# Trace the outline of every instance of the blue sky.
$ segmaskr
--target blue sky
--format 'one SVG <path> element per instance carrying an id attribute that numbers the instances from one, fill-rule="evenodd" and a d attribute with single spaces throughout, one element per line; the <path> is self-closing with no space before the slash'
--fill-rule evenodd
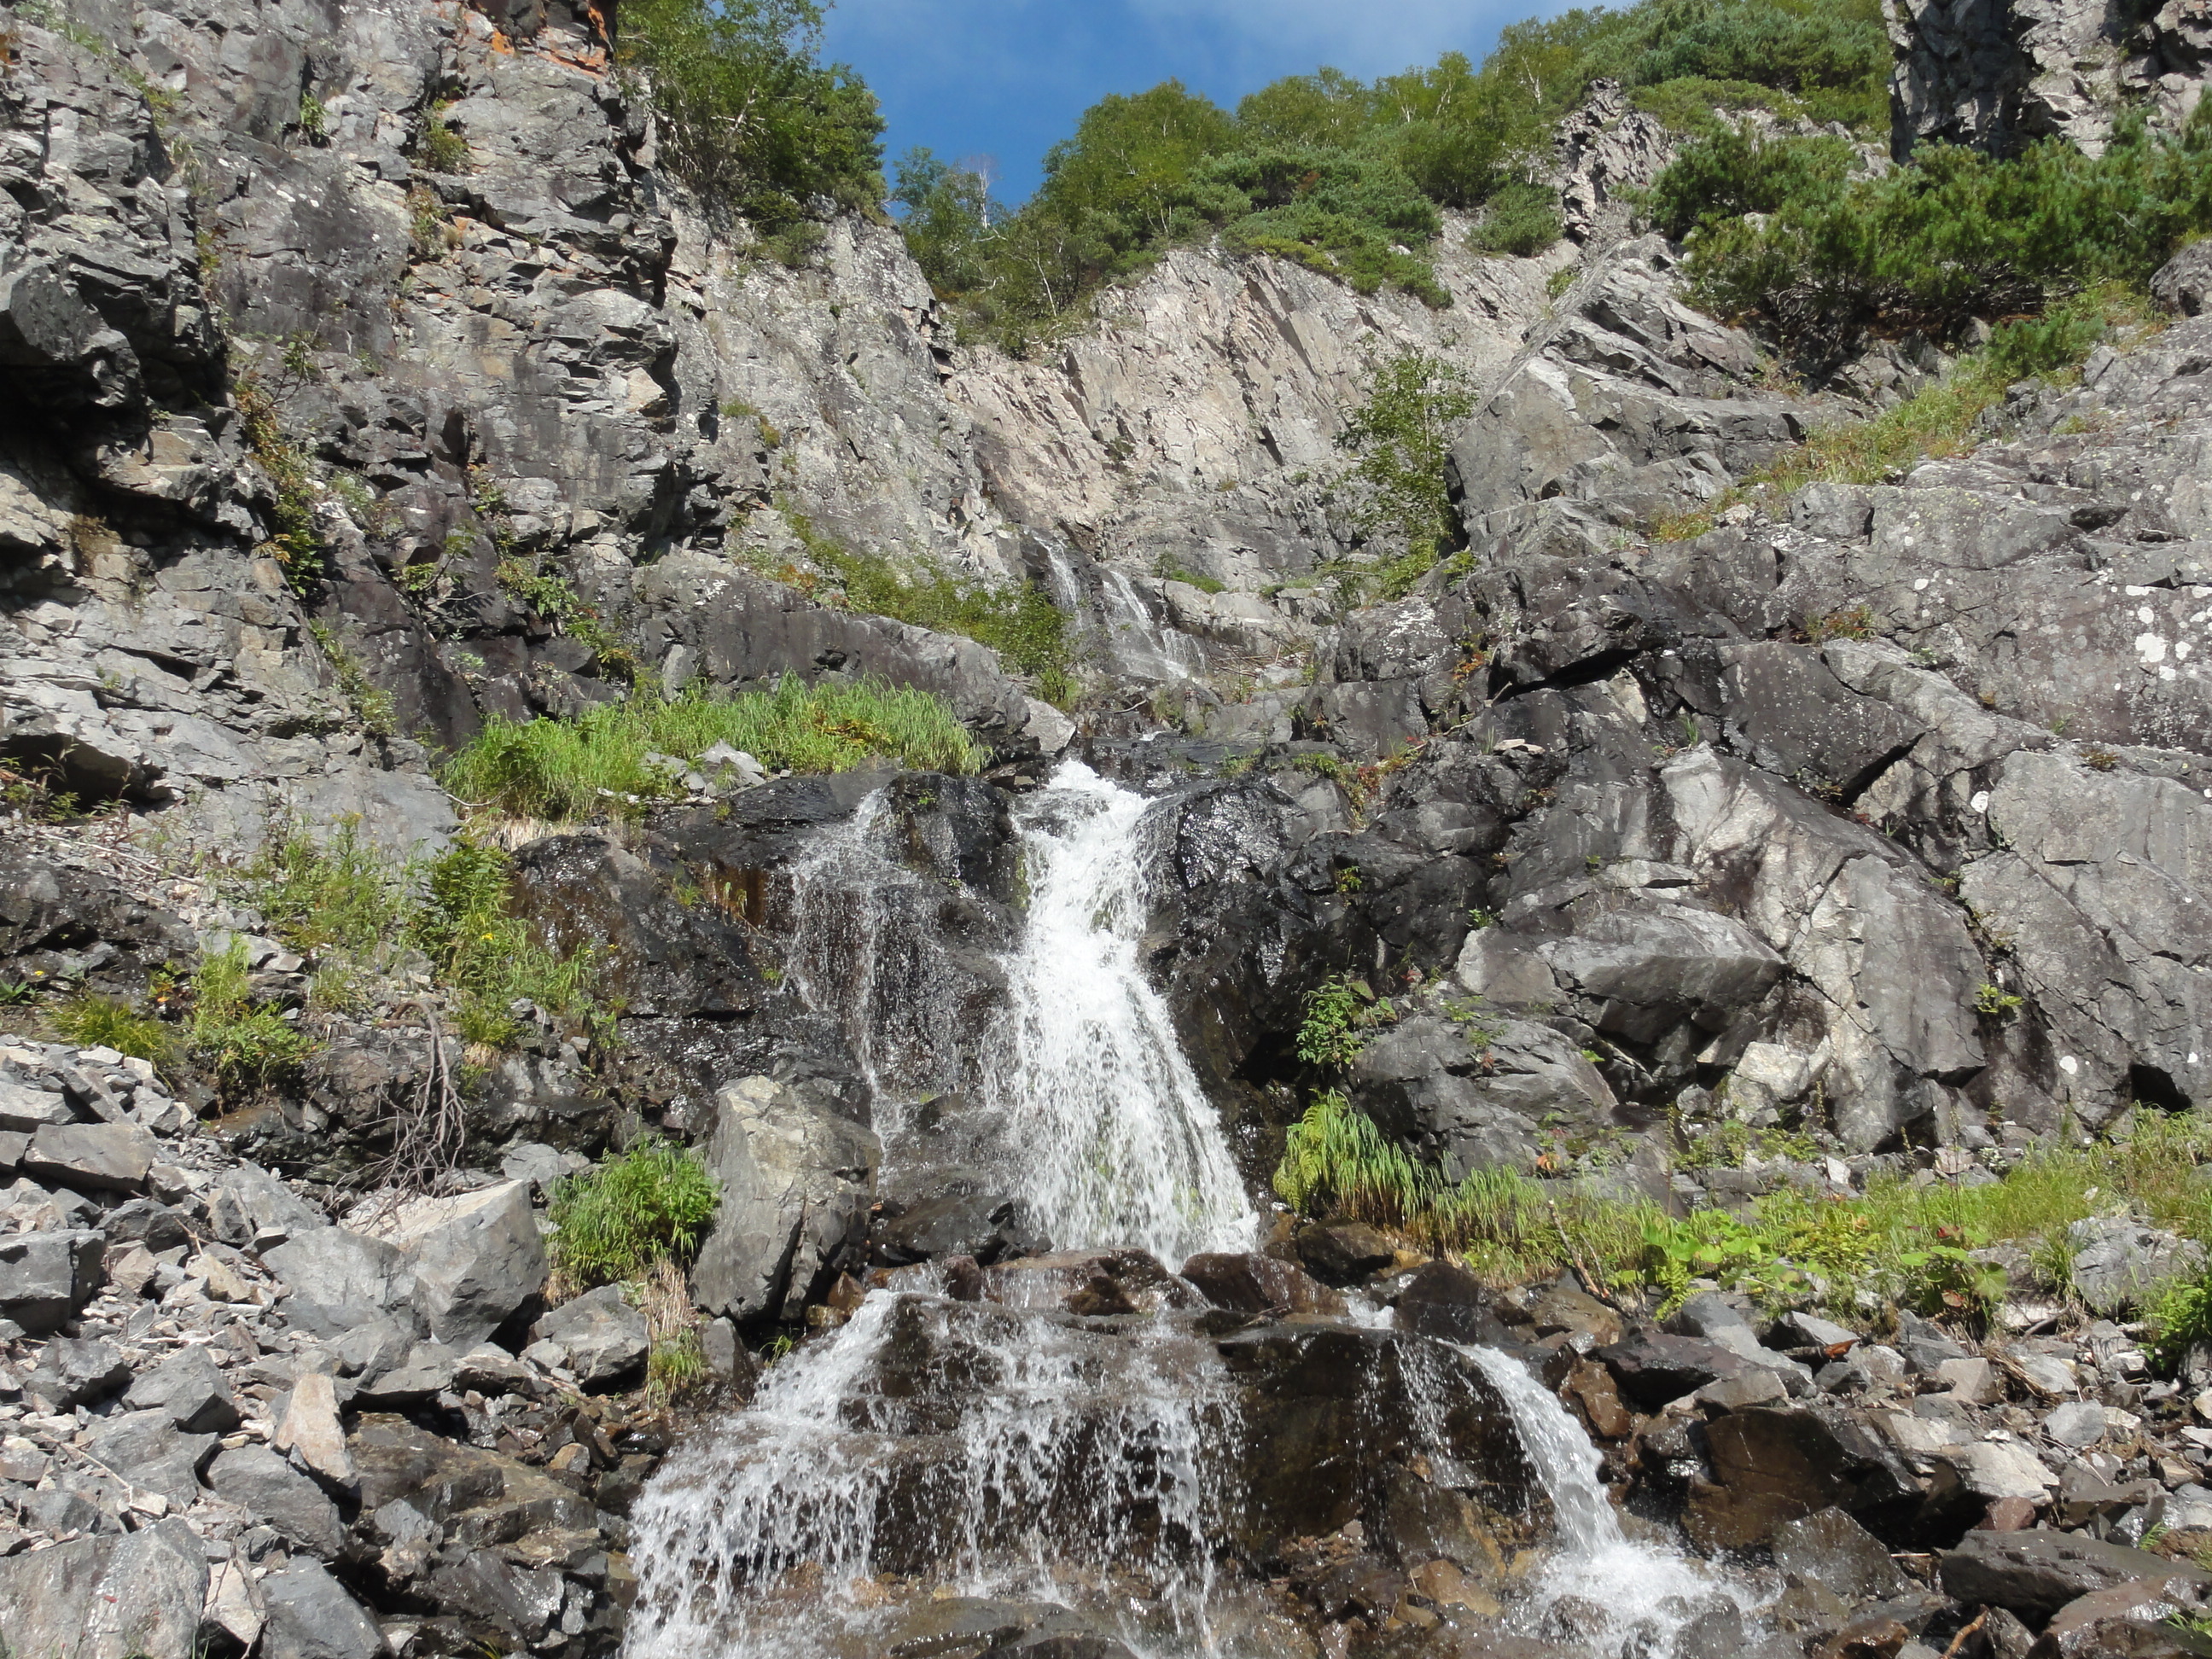
<path id="1" fill-rule="evenodd" d="M 1024 198 L 1037 184 L 1043 150 L 1069 132 L 1081 111 L 1109 92 L 1137 92 L 1172 76 L 1225 105 L 1273 79 L 1328 64 L 1366 78 L 1433 60 L 1446 49 L 1460 49 L 1480 60 L 1503 25 L 1552 9 L 1539 0 L 838 0 L 828 16 L 825 57 L 853 64 L 877 93 L 887 117 L 886 157 L 926 144 L 950 161 L 989 155 L 996 161 L 996 193 L 1010 202 Z"/>

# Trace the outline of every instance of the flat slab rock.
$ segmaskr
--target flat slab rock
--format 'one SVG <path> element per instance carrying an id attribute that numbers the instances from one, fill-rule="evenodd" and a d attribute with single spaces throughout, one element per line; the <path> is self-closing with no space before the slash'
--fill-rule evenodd
<path id="1" fill-rule="evenodd" d="M 1999 1606 L 2029 1620 L 2047 1619 L 2076 1599 L 2135 1579 L 2181 1579 L 2197 1586 L 2212 1588 L 2212 1573 L 2140 1550 L 2077 1535 L 2038 1530 L 2008 1533 L 1971 1531 L 1941 1561 L 1941 1583 L 1945 1593 L 1959 1602 Z"/>

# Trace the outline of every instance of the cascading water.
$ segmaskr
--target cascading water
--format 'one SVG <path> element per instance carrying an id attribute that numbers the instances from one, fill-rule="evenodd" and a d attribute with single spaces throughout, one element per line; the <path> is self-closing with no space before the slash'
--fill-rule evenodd
<path id="1" fill-rule="evenodd" d="M 1031 896 L 1026 936 L 1010 971 L 1011 1005 L 990 1090 L 1002 1122 L 1007 1165 L 1045 1227 L 1061 1247 L 1134 1245 L 1174 1266 L 1195 1251 L 1249 1249 L 1256 1225 L 1218 1120 L 1177 1042 L 1167 1004 L 1145 976 L 1139 957 L 1154 853 L 1146 836 L 1146 800 L 1072 762 L 1019 817 Z"/>
<path id="2" fill-rule="evenodd" d="M 1496 1388 L 1513 1415 L 1522 1448 L 1550 1496 L 1559 1548 L 1541 1568 L 1527 1609 L 1530 1623 L 1569 1596 L 1577 1599 L 1590 1616 L 1601 1620 L 1601 1651 L 1618 1651 L 1622 1639 L 1644 1626 L 1669 1637 L 1685 1609 L 1715 1593 L 1730 1594 L 1730 1586 L 1679 1553 L 1629 1540 L 1597 1477 L 1602 1458 L 1561 1402 L 1514 1358 L 1495 1349 L 1462 1348 Z"/>
<path id="3" fill-rule="evenodd" d="M 1276 1659 L 1285 1628 L 1264 1586 L 1217 1578 L 1273 1448 L 1188 1287 L 1158 1273 L 1148 1310 L 1095 1305 L 1056 1275 L 1089 1271 L 1056 1259 L 990 1269 L 981 1293 L 915 1268 L 870 1295 L 843 1328 L 774 1367 L 756 1401 L 665 1466 L 632 1516 L 640 1590 L 626 1649 L 631 1659 L 789 1659 L 881 1654 L 887 1642 L 937 1651 L 946 1617 L 1000 1618 L 1007 1603 L 1072 1607 L 1146 1659 Z M 1168 1008 L 1141 967 L 1150 872 L 1164 852 L 1164 822 L 1143 799 L 1072 763 L 1016 813 L 1030 896 L 1024 934 L 1005 963 L 1006 1006 L 979 1042 L 930 955 L 931 880 L 898 862 L 878 795 L 799 873 L 799 983 L 820 1011 L 844 1016 L 877 1095 L 890 1177 L 902 1159 L 940 1156 L 934 1127 L 902 1121 L 900 1092 L 939 1080 L 969 1089 L 957 1157 L 989 1164 L 1064 1249 L 1135 1247 L 1174 1266 L 1195 1250 L 1252 1249 L 1258 1230 L 1218 1119 L 1179 1048 Z M 1522 1623 L 1576 1595 L 1603 1608 L 1605 1655 L 1619 1652 L 1622 1633 L 1680 1622 L 1676 1603 L 1714 1587 L 1690 1565 L 1626 1541 L 1595 1478 L 1598 1455 L 1556 1400 L 1505 1355 L 1408 1338 L 1396 1361 L 1407 1455 L 1462 1463 L 1466 1424 L 1504 1406 L 1525 1466 L 1550 1493 L 1560 1548 L 1532 1582 Z M 1336 1363 L 1390 1340 L 1369 1321 L 1345 1320 Z"/>

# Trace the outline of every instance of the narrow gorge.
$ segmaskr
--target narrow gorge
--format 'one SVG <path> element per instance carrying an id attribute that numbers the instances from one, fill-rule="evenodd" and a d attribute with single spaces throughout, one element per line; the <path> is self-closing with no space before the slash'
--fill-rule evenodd
<path id="1" fill-rule="evenodd" d="M 2212 1651 L 2212 15 L 2200 0 L 2104 10 L 2051 0 L 1661 0 L 1509 28 L 1486 64 L 1278 82 L 1225 112 L 1172 82 L 1085 112 L 1027 204 L 916 151 L 885 172 L 868 89 L 816 58 L 811 10 L 633 0 L 16 0 L 0 23 L 0 1659 L 2167 1659 Z"/>

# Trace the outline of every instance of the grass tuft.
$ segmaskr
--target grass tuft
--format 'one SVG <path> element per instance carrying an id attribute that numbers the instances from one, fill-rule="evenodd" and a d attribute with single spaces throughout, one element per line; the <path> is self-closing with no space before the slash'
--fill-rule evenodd
<path id="1" fill-rule="evenodd" d="M 923 769 L 970 775 L 980 769 L 985 754 L 940 696 L 874 680 L 809 686 L 787 675 L 772 689 L 731 694 L 701 690 L 671 700 L 643 696 L 594 708 L 575 720 L 494 721 L 447 764 L 442 781 L 462 799 L 515 816 L 560 820 L 634 817 L 655 803 L 683 797 L 679 773 L 652 755 L 687 762 L 720 742 L 751 754 L 768 769 L 832 774 L 886 757 Z"/>
<path id="2" fill-rule="evenodd" d="M 174 1034 L 158 1019 L 119 1000 L 87 992 L 69 1000 L 52 1014 L 52 1024 L 64 1040 L 79 1048 L 103 1047 L 159 1065 L 167 1065 L 175 1054 Z"/>
<path id="3" fill-rule="evenodd" d="M 662 1261 L 686 1261 L 702 1240 L 714 1213 L 718 1196 L 714 1179 L 696 1155 L 682 1146 L 649 1136 L 591 1170 L 564 1179 L 556 1188 L 550 1204 L 551 1261 L 557 1274 L 573 1288 L 640 1279 Z"/>

